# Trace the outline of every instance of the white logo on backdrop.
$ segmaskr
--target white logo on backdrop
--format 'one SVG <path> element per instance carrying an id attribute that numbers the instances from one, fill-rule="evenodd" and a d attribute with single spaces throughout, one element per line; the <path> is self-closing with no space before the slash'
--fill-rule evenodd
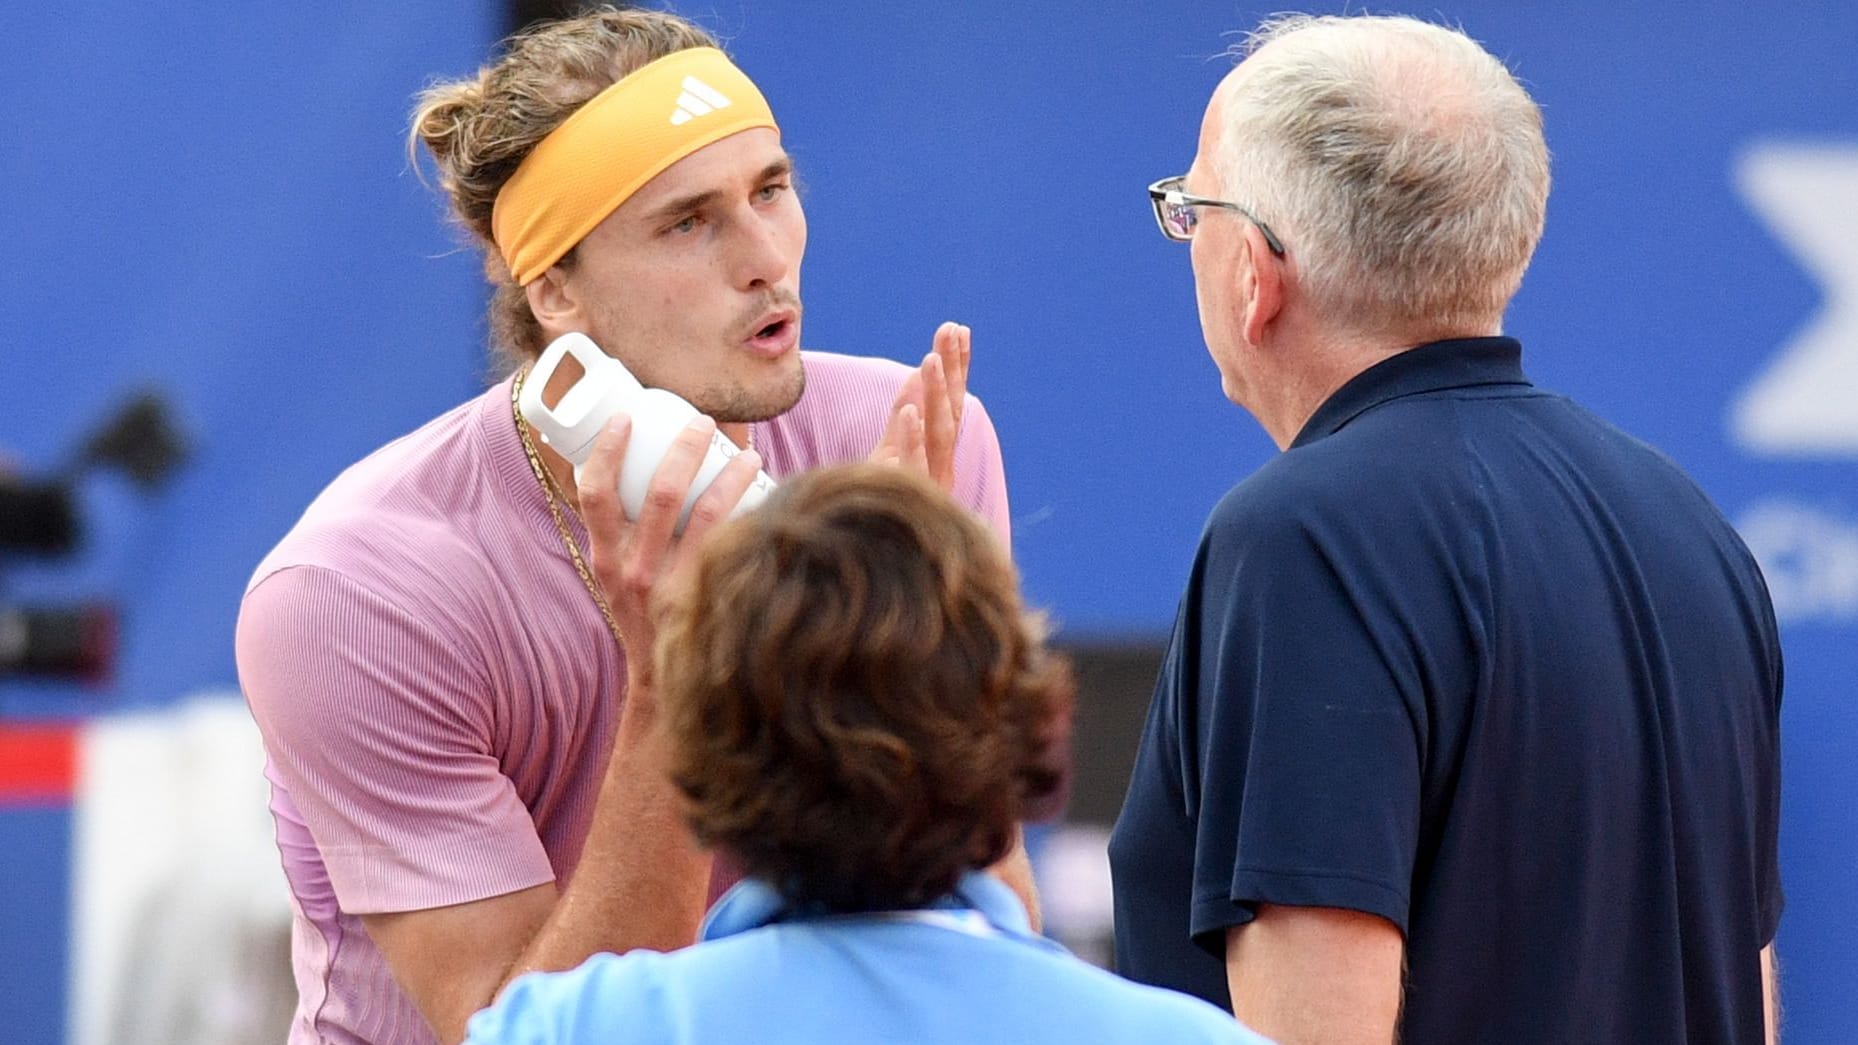
<path id="1" fill-rule="evenodd" d="M 1823 306 L 1737 398 L 1731 407 L 1730 426 L 1736 443 L 1758 454 L 1797 456 L 1858 456 L 1858 146 L 1771 144 L 1754 145 L 1742 155 L 1735 174 L 1743 195 L 1822 288 Z"/>
<path id="2" fill-rule="evenodd" d="M 1734 175 L 1744 197 L 1820 288 L 1823 304 L 1734 399 L 1728 420 L 1733 441 L 1749 453 L 1771 457 L 1822 458 L 1858 457 L 1858 145 L 1760 143 L 1744 151 Z M 1826 506 L 1787 496 L 1767 496 L 1744 508 L 1736 523 L 1766 575 L 1777 615 L 1783 620 L 1858 621 L 1858 522 Z"/>
<path id="3" fill-rule="evenodd" d="M 1757 501 L 1737 518 L 1735 525 L 1760 564 L 1770 592 L 1777 617 L 1783 621 L 1813 619 L 1829 622 L 1858 620 L 1858 523 L 1791 499 L 1773 498 Z"/>

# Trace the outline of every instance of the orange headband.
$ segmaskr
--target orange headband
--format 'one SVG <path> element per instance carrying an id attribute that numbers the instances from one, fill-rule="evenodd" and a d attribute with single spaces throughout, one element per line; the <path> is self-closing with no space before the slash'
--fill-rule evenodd
<path id="1" fill-rule="evenodd" d="M 743 130 L 759 127 L 779 129 L 765 100 L 751 80 L 717 48 L 680 50 L 639 68 L 596 95 L 539 142 L 500 191 L 492 212 L 493 237 L 517 285 L 526 285 L 542 275 L 608 215 L 663 170 L 692 152 Z"/>

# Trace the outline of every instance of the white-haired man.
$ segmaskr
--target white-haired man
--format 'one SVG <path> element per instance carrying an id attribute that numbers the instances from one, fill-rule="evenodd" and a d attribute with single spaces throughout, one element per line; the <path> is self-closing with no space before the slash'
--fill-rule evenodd
<path id="1" fill-rule="evenodd" d="M 1207 522 L 1153 702 L 1131 789 L 1112 841 L 1119 969 L 1230 1006 L 1253 1028 L 1283 1042 L 1749 1042 L 1773 1035 L 1772 942 L 1782 905 L 1776 858 L 1781 660 L 1771 606 L 1757 565 L 1717 510 L 1670 461 L 1565 399 L 1530 385 L 1501 322 L 1541 233 L 1550 174 L 1538 108 L 1500 62 L 1459 32 L 1404 18 L 1296 16 L 1267 23 L 1210 101 L 1190 172 L 1150 188 L 1164 233 L 1190 243 L 1203 333 L 1228 397 L 1251 412 L 1284 452 L 1228 494 Z"/>

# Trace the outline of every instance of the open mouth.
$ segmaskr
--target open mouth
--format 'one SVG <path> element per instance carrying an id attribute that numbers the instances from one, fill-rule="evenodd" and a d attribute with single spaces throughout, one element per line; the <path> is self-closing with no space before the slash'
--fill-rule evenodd
<path id="1" fill-rule="evenodd" d="M 755 318 L 760 322 L 744 338 L 742 344 L 751 351 L 767 359 L 776 359 L 784 356 L 796 347 L 798 332 L 799 312 L 797 308 L 777 307 L 768 310 Z"/>

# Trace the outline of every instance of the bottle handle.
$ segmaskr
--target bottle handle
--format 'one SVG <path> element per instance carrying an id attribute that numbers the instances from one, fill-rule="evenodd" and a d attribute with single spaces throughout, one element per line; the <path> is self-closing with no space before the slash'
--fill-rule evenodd
<path id="1" fill-rule="evenodd" d="M 629 379 L 630 375 L 585 335 L 574 331 L 553 340 L 532 366 L 519 397 L 518 407 L 524 419 L 536 429 L 544 442 L 575 463 L 581 463 L 611 413 L 595 409 L 607 398 L 608 386 L 616 380 L 615 370 Z M 548 407 L 543 394 L 564 360 L 571 355 L 583 370 L 582 376 L 563 395 L 555 407 Z"/>

